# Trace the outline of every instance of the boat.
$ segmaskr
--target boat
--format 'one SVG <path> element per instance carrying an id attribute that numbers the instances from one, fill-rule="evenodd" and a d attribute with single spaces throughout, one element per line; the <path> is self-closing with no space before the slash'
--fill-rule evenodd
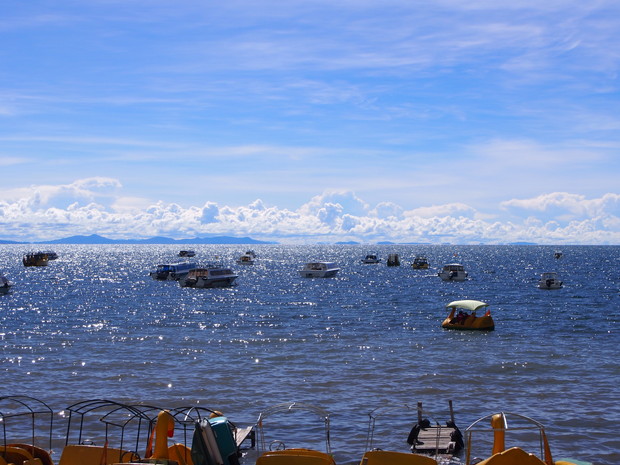
<path id="1" fill-rule="evenodd" d="M 196 254 L 197 253 L 193 250 L 181 250 L 178 255 L 180 256 L 178 257 L 188 257 L 190 258 L 195 256 Z"/>
<path id="2" fill-rule="evenodd" d="M 554 256 L 557 260 L 558 259 L 562 258 L 563 254 L 561 251 L 558 250 L 554 252 Z"/>
<path id="3" fill-rule="evenodd" d="M 432 415 L 424 411 L 421 402 L 417 402 L 417 407 L 409 404 L 385 404 L 369 412 L 369 423 L 364 455 L 359 465 L 435 465 L 449 461 L 464 448 L 463 435 L 455 423 L 451 400 L 449 401 L 450 413 L 450 419 L 443 425 Z M 377 425 L 381 417 L 387 417 L 381 431 L 393 431 L 403 427 L 411 428 L 405 444 L 400 437 L 395 441 L 393 435 L 389 434 L 377 439 L 375 432 L 379 429 Z M 405 451 L 408 446 L 410 451 Z"/>
<path id="4" fill-rule="evenodd" d="M 299 272 L 301 277 L 308 278 L 326 278 L 335 276 L 340 270 L 340 268 L 336 266 L 334 262 L 322 262 L 310 262 L 305 265 Z"/>
<path id="5" fill-rule="evenodd" d="M 197 268 L 197 264 L 193 262 L 180 262 L 182 263 L 164 264 L 157 265 L 155 270 L 149 273 L 152 278 L 158 280 L 179 280 L 185 276 L 192 269 Z"/>
<path id="6" fill-rule="evenodd" d="M 465 465 L 592 465 L 591 463 L 569 458 L 564 458 L 554 461 L 543 425 L 539 422 L 523 415 L 506 412 L 502 412 L 487 415 L 473 422 L 465 431 L 466 442 Z M 471 456 L 482 451 L 481 447 L 487 446 L 492 439 L 492 446 L 491 455 L 485 458 Z M 527 445 L 522 447 L 518 446 L 506 448 L 505 444 L 507 435 L 511 435 L 511 443 L 522 443 L 527 440 Z"/>
<path id="7" fill-rule="evenodd" d="M 255 251 L 250 249 L 245 252 L 245 255 L 248 255 L 252 257 L 253 258 L 257 258 L 257 253 L 256 255 Z"/>
<path id="8" fill-rule="evenodd" d="M 416 256 L 411 266 L 412 266 L 413 269 L 428 269 L 430 265 L 427 258 L 423 256 Z"/>
<path id="9" fill-rule="evenodd" d="M 29 253 L 24 256 L 22 260 L 24 266 L 28 267 L 35 266 L 39 267 L 48 265 L 49 258 L 47 254 L 43 252 L 36 252 L 32 253 Z"/>
<path id="10" fill-rule="evenodd" d="M 251 253 L 246 252 L 237 259 L 237 264 L 244 265 L 251 265 L 255 263 L 255 255 L 249 254 Z"/>
<path id="11" fill-rule="evenodd" d="M 12 283 L 4 276 L 0 274 L 0 294 L 8 294 L 11 287 L 12 287 Z"/>
<path id="12" fill-rule="evenodd" d="M 48 256 L 48 260 L 54 260 L 58 259 L 58 254 L 55 252 L 51 250 L 46 250 L 42 252 L 40 252 L 45 254 Z"/>
<path id="13" fill-rule="evenodd" d="M 26 395 L 0 396 L 0 424 L 2 424 L 3 438 L 0 447 L 0 463 L 4 464 L 41 465 L 53 465 L 52 458 L 52 447 L 53 425 L 55 414 L 51 408 L 44 402 Z"/>
<path id="14" fill-rule="evenodd" d="M 331 453 L 329 412 L 317 406 L 295 402 L 278 404 L 260 413 L 256 426 L 257 437 L 257 444 L 259 455 L 256 461 L 256 465 L 337 465 Z M 267 445 L 265 426 L 268 423 L 273 426 L 278 424 L 276 418 L 293 413 L 305 420 L 294 424 L 305 425 L 300 432 L 301 440 L 306 445 L 310 444 L 318 446 L 312 448 L 300 447 L 296 444 L 291 448 L 288 439 L 271 439 Z M 319 437 L 318 428 L 312 428 L 307 417 L 318 418 L 323 424 L 324 434 Z M 283 424 L 279 431 L 290 431 L 290 425 Z M 319 442 L 323 442 L 324 446 L 318 449 Z"/>
<path id="15" fill-rule="evenodd" d="M 559 289 L 563 287 L 563 282 L 558 278 L 558 274 L 554 272 L 546 272 L 541 274 L 541 277 L 538 283 L 538 287 L 541 289 Z"/>
<path id="16" fill-rule="evenodd" d="M 389 254 L 387 260 L 387 266 L 400 266 L 400 259 L 398 254 L 392 253 L 394 254 Z"/>
<path id="17" fill-rule="evenodd" d="M 464 269 L 463 265 L 456 263 L 449 264 L 445 264 L 442 269 L 438 274 L 441 279 L 445 281 L 464 281 L 468 278 L 468 274 Z"/>
<path id="18" fill-rule="evenodd" d="M 361 261 L 362 264 L 376 264 L 381 262 L 381 260 L 376 253 L 369 253 Z"/>
<path id="19" fill-rule="evenodd" d="M 179 280 L 179 285 L 182 287 L 205 288 L 226 287 L 232 286 L 235 280 L 238 276 L 229 268 L 213 265 L 208 265 L 205 267 L 191 269 L 184 277 Z"/>
<path id="20" fill-rule="evenodd" d="M 177 465 L 203 464 L 238 465 L 243 445 L 248 438 L 255 445 L 254 426 L 238 427 L 231 422 L 219 411 L 196 405 L 166 409 L 142 404 L 128 404 L 102 399 L 94 399 L 75 403 L 64 409 L 60 415 L 66 419 L 64 445 L 61 449 L 57 465 L 108 465 L 126 463 L 143 463 Z M 0 445 L 0 463 L 20 465 L 53 465 L 52 450 L 53 428 L 55 413 L 47 404 L 30 396 L 1 396 L 0 401 L 0 422 L 4 439 Z M 168 437 L 172 438 L 173 443 L 168 445 Z M 194 461 L 194 457 L 204 461 Z M 202 441 L 204 437 L 208 444 Z"/>
<path id="21" fill-rule="evenodd" d="M 476 300 L 459 300 L 448 303 L 445 307 L 450 309 L 450 313 L 443 322 L 441 326 L 445 329 L 470 330 L 494 330 L 495 325 L 488 308 L 489 304 Z M 477 312 L 481 310 L 486 310 L 483 316 L 477 316 Z"/>

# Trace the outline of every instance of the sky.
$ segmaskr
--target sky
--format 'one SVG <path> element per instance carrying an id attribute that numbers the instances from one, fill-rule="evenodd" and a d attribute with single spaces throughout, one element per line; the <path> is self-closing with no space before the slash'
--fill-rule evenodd
<path id="1" fill-rule="evenodd" d="M 588 1 L 404 0 L 186 0 L 179 2 L 156 0 L 3 0 L 0 11 L 0 240 L 48 241 L 68 236 L 97 234 L 116 239 L 164 236 L 178 239 L 226 235 L 295 244 L 338 241 L 479 244 L 530 242 L 545 244 L 620 244 L 620 3 L 615 0 Z"/>

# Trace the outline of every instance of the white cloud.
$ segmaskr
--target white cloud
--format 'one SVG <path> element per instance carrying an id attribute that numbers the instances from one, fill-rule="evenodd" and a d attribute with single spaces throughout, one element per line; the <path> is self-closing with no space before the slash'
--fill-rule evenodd
<path id="1" fill-rule="evenodd" d="M 612 193 L 608 193 L 597 199 L 588 199 L 582 195 L 574 194 L 563 192 L 558 192 L 541 195 L 533 198 L 525 199 L 514 199 L 505 201 L 500 204 L 501 208 L 514 212 L 518 214 L 522 211 L 566 221 L 577 219 L 595 219 L 620 216 L 620 195 Z"/>
<path id="2" fill-rule="evenodd" d="M 162 235 L 175 238 L 214 235 L 249 236 L 259 239 L 283 242 L 306 242 L 352 240 L 363 242 L 389 241 L 400 242 L 504 243 L 524 241 L 541 243 L 620 244 L 620 194 L 610 193 L 591 200 L 582 195 L 561 192 L 551 193 L 527 199 L 513 199 L 502 202 L 495 211 L 482 213 L 463 203 L 436 205 L 405 211 L 397 205 L 387 202 L 371 208 L 352 191 L 328 191 L 316 196 L 295 211 L 266 205 L 260 198 L 245 206 L 220 205 L 207 201 L 202 207 L 194 206 L 185 207 L 175 203 L 157 202 L 141 209 L 115 208 L 123 204 L 123 188 L 117 180 L 108 178 L 89 178 L 66 185 L 54 186 L 36 186 L 20 190 L 23 196 L 0 199 L 0 239 L 35 241 L 58 238 L 76 234 L 98 234 L 113 238 L 143 238 Z M 512 219 L 488 221 L 485 217 L 500 217 L 502 209 L 512 212 Z"/>

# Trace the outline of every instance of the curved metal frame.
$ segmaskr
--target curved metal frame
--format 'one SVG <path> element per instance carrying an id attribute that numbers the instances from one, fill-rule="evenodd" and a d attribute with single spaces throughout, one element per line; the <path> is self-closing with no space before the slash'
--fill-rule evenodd
<path id="1" fill-rule="evenodd" d="M 2 424 L 3 440 L 5 448 L 7 444 L 7 419 L 16 417 L 31 416 L 32 445 L 35 446 L 36 428 L 36 417 L 42 415 L 49 415 L 49 438 L 48 451 L 52 449 L 53 415 L 52 409 L 44 402 L 34 397 L 20 395 L 16 396 L 4 396 L 0 397 L 0 421 Z M 3 404 L 6 404 L 6 411 Z"/>
<path id="2" fill-rule="evenodd" d="M 550 454 L 549 447 L 545 432 L 544 427 L 541 423 L 531 418 L 524 415 L 508 412 L 497 412 L 480 418 L 474 422 L 465 429 L 465 435 L 467 440 L 466 465 L 471 465 L 472 432 L 482 433 L 486 433 L 498 431 L 538 431 L 539 437 L 540 456 L 544 462 L 548 463 L 551 459 Z M 500 430 L 489 426 L 478 429 L 476 427 L 481 421 L 488 420 L 490 426 L 490 421 L 493 416 L 499 414 L 503 415 L 504 421 L 504 428 Z M 508 416 L 515 417 L 531 424 L 526 426 L 509 427 L 508 422 Z"/>
<path id="3" fill-rule="evenodd" d="M 259 446 L 263 451 L 267 450 L 262 422 L 266 418 L 275 414 L 281 413 L 285 413 L 293 411 L 304 411 L 313 413 L 324 422 L 325 436 L 325 446 L 327 454 L 331 454 L 330 435 L 330 421 L 329 419 L 330 413 L 322 408 L 309 404 L 297 402 L 290 402 L 275 405 L 260 413 L 256 424 L 256 428 L 259 439 L 258 442 Z"/>

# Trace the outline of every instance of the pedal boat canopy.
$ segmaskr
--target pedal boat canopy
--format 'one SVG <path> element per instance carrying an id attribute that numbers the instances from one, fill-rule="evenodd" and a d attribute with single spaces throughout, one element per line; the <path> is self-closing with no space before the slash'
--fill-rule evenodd
<path id="1" fill-rule="evenodd" d="M 442 323 L 442 327 L 446 329 L 471 330 L 494 330 L 494 322 L 491 316 L 488 303 L 476 300 L 459 300 L 448 303 L 445 307 L 450 309 L 450 313 Z M 478 316 L 476 312 L 486 310 L 483 316 Z"/>

